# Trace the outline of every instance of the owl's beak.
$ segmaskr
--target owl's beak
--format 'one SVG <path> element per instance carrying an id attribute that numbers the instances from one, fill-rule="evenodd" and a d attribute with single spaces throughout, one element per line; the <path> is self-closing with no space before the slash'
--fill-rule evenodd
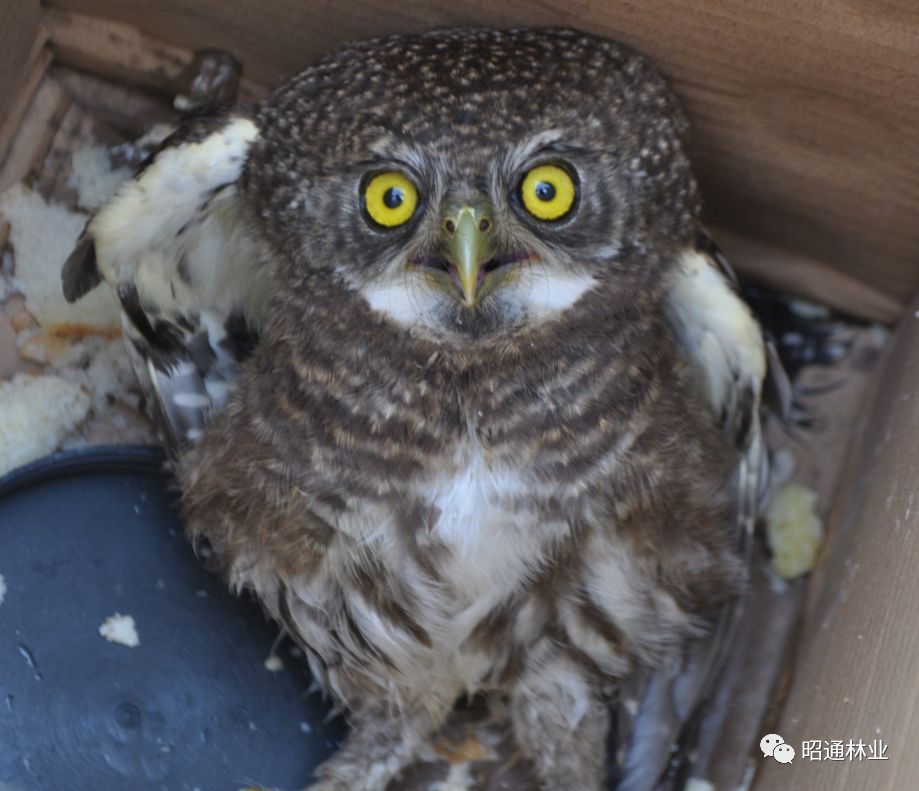
<path id="1" fill-rule="evenodd" d="M 445 213 L 442 225 L 445 241 L 445 256 L 453 283 L 462 292 L 462 302 L 465 307 L 474 307 L 482 295 L 481 285 L 487 275 L 484 266 L 495 257 L 494 226 L 490 212 L 485 205 L 465 205 Z"/>

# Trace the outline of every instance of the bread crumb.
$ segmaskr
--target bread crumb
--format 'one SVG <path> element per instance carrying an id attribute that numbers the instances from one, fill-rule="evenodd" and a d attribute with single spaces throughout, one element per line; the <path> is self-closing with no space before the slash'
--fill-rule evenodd
<path id="1" fill-rule="evenodd" d="M 10 328 L 15 331 L 14 371 L 22 360 L 42 366 L 49 373 L 82 387 L 91 399 L 90 413 L 78 429 L 60 442 L 59 447 L 73 447 L 89 443 L 151 442 L 154 437 L 152 427 L 140 411 L 141 403 L 137 381 L 121 336 L 121 311 L 110 287 L 98 288 L 72 306 L 64 299 L 61 286 L 61 269 L 88 217 L 45 202 L 42 196 L 18 184 L 0 196 L 0 214 L 9 217 L 15 256 L 4 256 L 2 281 L 24 295 L 15 297 L 18 303 L 6 305 Z M 100 165 L 104 149 L 75 159 L 77 186 L 89 195 L 115 186 L 87 185 L 92 169 Z M 10 364 L 3 362 L 8 376 Z"/>
<path id="2" fill-rule="evenodd" d="M 283 662 L 279 656 L 273 654 L 264 659 L 264 665 L 267 670 L 271 672 L 278 672 L 283 670 L 284 668 Z"/>
<path id="3" fill-rule="evenodd" d="M 11 381 L 0 383 L 0 475 L 49 454 L 57 448 L 65 436 L 75 429 L 86 417 L 90 407 L 90 398 L 81 386 L 56 376 L 32 376 L 17 374 Z"/>
<path id="4" fill-rule="evenodd" d="M 132 648 L 139 646 L 140 642 L 133 617 L 129 615 L 123 615 L 117 612 L 102 623 L 98 630 L 100 635 L 108 641 L 117 644 Z"/>
<path id="5" fill-rule="evenodd" d="M 809 572 L 814 568 L 824 533 L 823 523 L 817 513 L 818 497 L 814 491 L 800 484 L 789 483 L 782 486 L 775 492 L 765 513 L 766 537 L 772 556 L 772 569 L 784 579 L 791 580 Z"/>
<path id="6" fill-rule="evenodd" d="M 10 241 L 14 250 L 16 281 L 25 295 L 27 308 L 43 328 L 50 331 L 56 325 L 71 325 L 115 331 L 121 328 L 120 310 L 112 290 L 108 288 L 95 289 L 74 304 L 66 303 L 61 286 L 61 271 L 88 219 L 87 215 L 73 212 L 60 205 L 46 202 L 42 196 L 21 184 L 16 184 L 0 196 L 0 213 L 11 225 Z"/>
<path id="7" fill-rule="evenodd" d="M 124 347 L 123 339 L 109 340 L 98 337 L 71 344 L 68 356 L 52 361 L 51 365 L 56 375 L 85 387 L 91 394 L 93 411 L 96 415 L 109 414 L 111 405 L 116 401 L 133 409 L 139 408 L 139 399 L 136 393 L 137 381 Z"/>
<path id="8" fill-rule="evenodd" d="M 0 605 L 2 605 L 7 591 L 5 580 L 2 574 L 0 574 Z"/>

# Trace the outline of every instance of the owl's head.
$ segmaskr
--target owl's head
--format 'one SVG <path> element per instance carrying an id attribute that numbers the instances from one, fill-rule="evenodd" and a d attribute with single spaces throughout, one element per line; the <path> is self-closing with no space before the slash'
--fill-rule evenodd
<path id="1" fill-rule="evenodd" d="M 590 298 L 614 316 L 618 310 L 657 298 L 673 253 L 691 240 L 697 211 L 696 187 L 681 145 L 686 125 L 669 88 L 648 61 L 615 43 L 570 30 L 536 29 L 511 31 L 457 30 L 366 42 L 342 48 L 305 71 L 267 101 L 261 111 L 262 136 L 250 156 L 242 182 L 269 240 L 283 252 L 288 277 L 310 267 L 364 298 L 386 320 L 455 342 L 472 342 L 486 335 L 547 324 Z"/>

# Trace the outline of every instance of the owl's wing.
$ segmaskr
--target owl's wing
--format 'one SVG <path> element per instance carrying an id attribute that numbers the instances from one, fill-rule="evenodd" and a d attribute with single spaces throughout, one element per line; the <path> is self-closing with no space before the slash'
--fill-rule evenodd
<path id="1" fill-rule="evenodd" d="M 785 418 L 792 412 L 793 392 L 775 351 L 740 293 L 734 273 L 707 235 L 700 233 L 695 247 L 685 251 L 679 259 L 669 294 L 666 314 L 703 400 L 723 434 L 738 450 L 736 486 L 736 541 L 739 555 L 749 563 L 756 514 L 768 490 L 768 457 L 762 435 L 762 409 L 766 406 Z M 683 655 L 622 691 L 624 705 L 617 712 L 617 755 L 620 768 L 618 791 L 646 791 L 679 788 L 692 773 L 692 753 L 701 709 L 711 695 L 735 633 L 742 606 L 739 600 L 726 608 L 708 639 L 691 644 Z"/>
<path id="2" fill-rule="evenodd" d="M 104 281 L 116 291 L 123 309 L 123 323 L 128 349 L 149 405 L 172 446 L 197 438 L 210 414 L 224 406 L 241 362 L 251 350 L 266 316 L 269 288 L 263 247 L 244 210 L 237 186 L 250 147 L 260 133 L 251 116 L 239 110 L 212 117 L 198 116 L 183 123 L 147 161 L 133 179 L 123 184 L 111 201 L 91 219 L 62 271 L 64 296 L 72 303 Z"/>

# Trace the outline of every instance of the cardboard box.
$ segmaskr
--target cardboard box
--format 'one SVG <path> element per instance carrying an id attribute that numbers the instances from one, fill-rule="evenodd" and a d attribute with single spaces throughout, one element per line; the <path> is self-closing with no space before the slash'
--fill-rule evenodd
<path id="1" fill-rule="evenodd" d="M 919 304 L 913 302 L 919 278 L 919 9 L 905 0 L 883 3 L 855 0 L 813 4 L 776 0 L 767 4 L 727 0 L 657 0 L 611 3 L 554 0 L 495 3 L 478 0 L 334 3 L 329 0 L 50 0 L 11 0 L 0 5 L 0 190 L 23 178 L 47 150 L 67 107 L 43 77 L 56 62 L 142 89 L 129 108 L 142 121 L 148 94 L 168 96 L 196 48 L 211 46 L 229 49 L 245 63 L 244 96 L 257 97 L 339 42 L 356 38 L 450 25 L 566 25 L 608 35 L 652 55 L 672 80 L 694 124 L 691 152 L 706 201 L 706 215 L 729 258 L 751 279 L 826 303 L 858 319 L 898 327 L 866 397 L 852 402 L 861 419 L 849 420 L 812 464 L 826 464 L 829 542 L 810 585 L 790 673 L 774 699 L 788 698 L 768 724 L 799 751 L 791 767 L 764 759 L 753 786 L 756 790 L 814 791 L 873 788 L 884 791 L 919 787 L 919 606 L 919 498 L 913 498 L 919 477 Z M 812 760 L 800 754 L 804 742 L 886 743 L 886 760 Z"/>

